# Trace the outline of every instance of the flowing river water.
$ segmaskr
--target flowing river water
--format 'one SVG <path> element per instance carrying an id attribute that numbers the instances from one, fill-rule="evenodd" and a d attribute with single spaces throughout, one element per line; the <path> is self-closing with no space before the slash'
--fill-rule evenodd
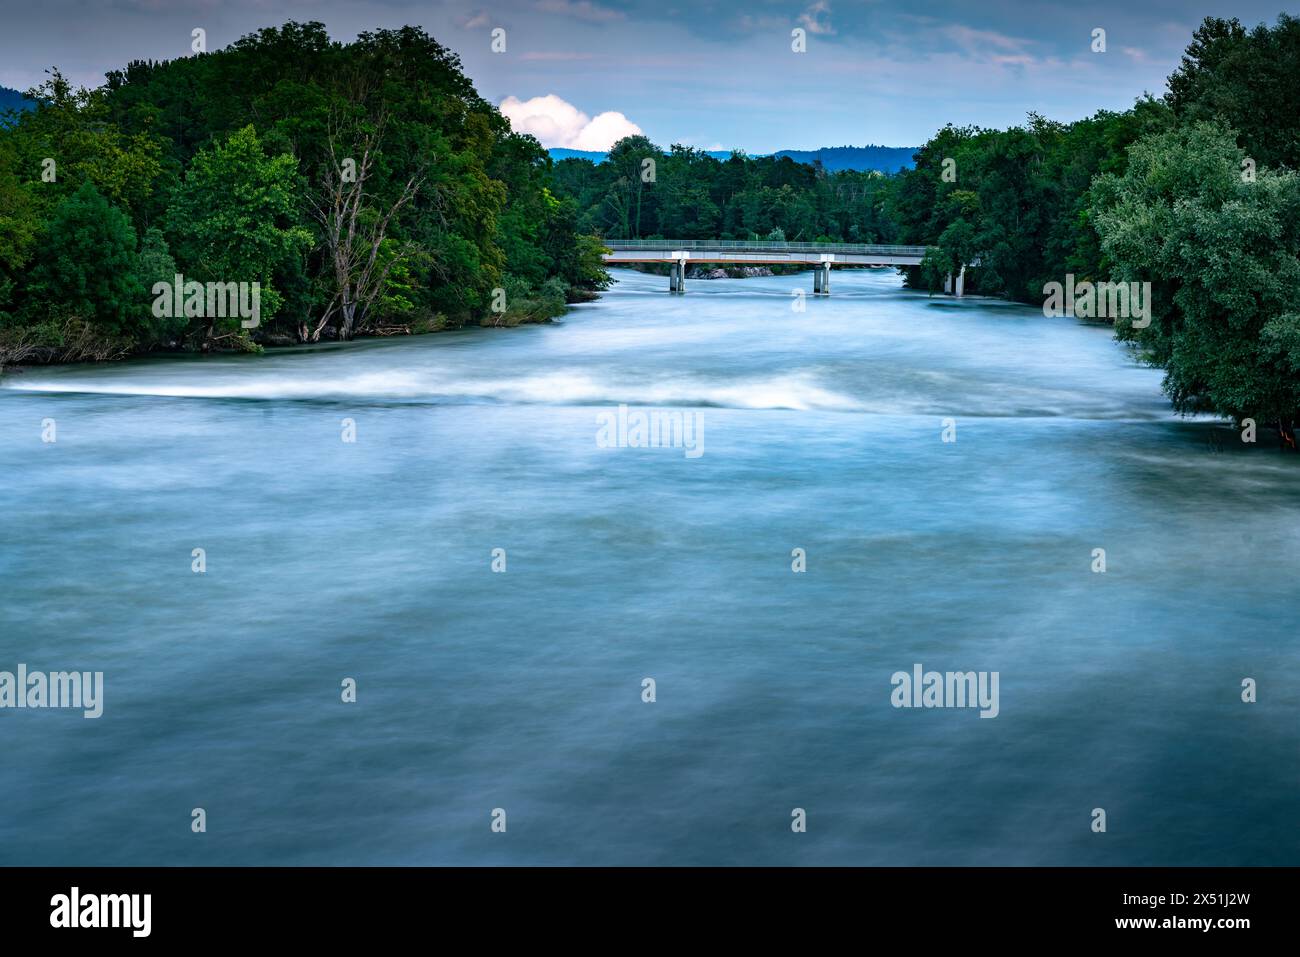
<path id="1" fill-rule="evenodd" d="M 1138 366 L 1107 329 L 1001 302 L 923 296 L 884 270 L 835 273 L 830 297 L 791 308 L 810 275 L 688 282 L 686 296 L 668 296 L 666 278 L 621 271 L 612 290 L 552 325 L 393 339 L 236 357 L 174 358 L 26 370 L 0 382 L 0 669 L 103 671 L 103 711 L 0 710 L 0 864 L 1300 864 L 1300 460 L 1214 423 L 1172 415 L 1155 371 Z M 999 673 L 999 709 L 893 707 L 891 676 L 914 669 Z M 620 405 L 680 410 L 699 426 L 699 450 L 600 447 L 597 417 Z M 1243 679 L 1256 679 L 1258 701 L 1242 702 Z M 206 833 L 192 831 L 192 809 L 206 811 Z M 341 701 L 344 679 L 356 680 L 356 703 Z M 506 833 L 492 831 L 493 809 L 505 810 Z"/>

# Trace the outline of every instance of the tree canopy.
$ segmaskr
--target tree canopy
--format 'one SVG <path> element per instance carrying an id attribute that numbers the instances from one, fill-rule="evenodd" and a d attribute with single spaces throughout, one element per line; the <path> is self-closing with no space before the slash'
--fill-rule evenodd
<path id="1" fill-rule="evenodd" d="M 582 237 L 575 204 L 557 195 L 549 157 L 532 136 L 515 134 L 502 114 L 477 94 L 455 55 L 418 27 L 366 32 L 350 43 L 332 42 L 321 23 L 289 23 L 250 34 L 223 50 L 170 61 L 135 61 L 112 73 L 98 90 L 74 90 L 58 71 L 31 93 L 37 105 L 0 131 L 0 319 L 0 353 L 5 341 L 46 346 L 46 358 L 67 357 L 48 323 L 56 313 L 142 350 L 162 344 L 256 348 L 258 341 L 295 340 L 547 318 L 608 282 L 595 237 Z M 152 285 L 165 265 L 197 283 L 259 283 L 262 324 L 251 332 L 229 318 L 203 314 L 181 324 L 151 315 Z M 497 289 L 507 290 L 505 314 L 490 310 Z"/>

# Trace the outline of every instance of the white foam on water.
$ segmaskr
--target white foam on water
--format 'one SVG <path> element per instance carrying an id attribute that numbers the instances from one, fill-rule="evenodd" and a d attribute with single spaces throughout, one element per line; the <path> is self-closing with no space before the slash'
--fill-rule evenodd
<path id="1" fill-rule="evenodd" d="M 756 409 L 853 411 L 863 408 L 854 398 L 819 386 L 807 373 L 735 380 L 684 378 L 656 381 L 613 383 L 582 372 L 555 372 L 511 378 L 462 378 L 451 380 L 433 372 L 390 371 L 323 378 L 297 375 L 276 377 L 260 375 L 236 379 L 201 380 L 202 370 L 196 367 L 194 379 L 117 379 L 108 374 L 82 379 L 68 377 L 11 381 L 4 387 L 18 391 L 48 393 L 77 393 L 223 399 L 290 399 L 338 398 L 490 401 L 518 404 L 585 405 L 599 404 L 694 405 Z"/>

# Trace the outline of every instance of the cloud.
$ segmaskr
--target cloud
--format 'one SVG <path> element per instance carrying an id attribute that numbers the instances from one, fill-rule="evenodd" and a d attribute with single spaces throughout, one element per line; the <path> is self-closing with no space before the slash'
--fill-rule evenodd
<path id="1" fill-rule="evenodd" d="M 831 34 L 835 32 L 829 21 L 830 7 L 828 0 L 815 0 L 797 19 L 810 34 Z"/>
<path id="2" fill-rule="evenodd" d="M 625 14 L 620 11 L 601 6 L 588 0 L 537 0 L 534 7 L 543 12 L 599 23 L 625 19 Z"/>
<path id="3" fill-rule="evenodd" d="M 618 140 L 626 136 L 640 134 L 644 131 L 620 112 L 612 111 L 603 112 L 592 118 L 553 93 L 523 101 L 513 96 L 506 97 L 498 108 L 509 119 L 515 132 L 532 134 L 547 148 L 560 147 L 605 152 Z"/>
<path id="4" fill-rule="evenodd" d="M 992 30 L 972 28 L 959 24 L 948 24 L 941 31 L 950 39 L 963 49 L 973 52 L 994 49 L 1021 51 L 1028 41 Z"/>
<path id="5" fill-rule="evenodd" d="M 470 14 L 462 17 L 458 21 L 460 26 L 465 29 L 474 29 L 488 26 L 491 21 L 487 12 L 483 10 L 477 10 Z"/>

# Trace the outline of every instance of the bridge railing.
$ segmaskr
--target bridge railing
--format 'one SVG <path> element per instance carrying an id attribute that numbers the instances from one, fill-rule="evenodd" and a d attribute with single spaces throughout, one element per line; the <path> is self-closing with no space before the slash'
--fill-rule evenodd
<path id="1" fill-rule="evenodd" d="M 602 245 L 614 251 L 758 251 L 813 253 L 839 253 L 849 255 L 875 255 L 924 256 L 927 246 L 838 243 L 794 242 L 756 240 L 604 240 Z"/>

